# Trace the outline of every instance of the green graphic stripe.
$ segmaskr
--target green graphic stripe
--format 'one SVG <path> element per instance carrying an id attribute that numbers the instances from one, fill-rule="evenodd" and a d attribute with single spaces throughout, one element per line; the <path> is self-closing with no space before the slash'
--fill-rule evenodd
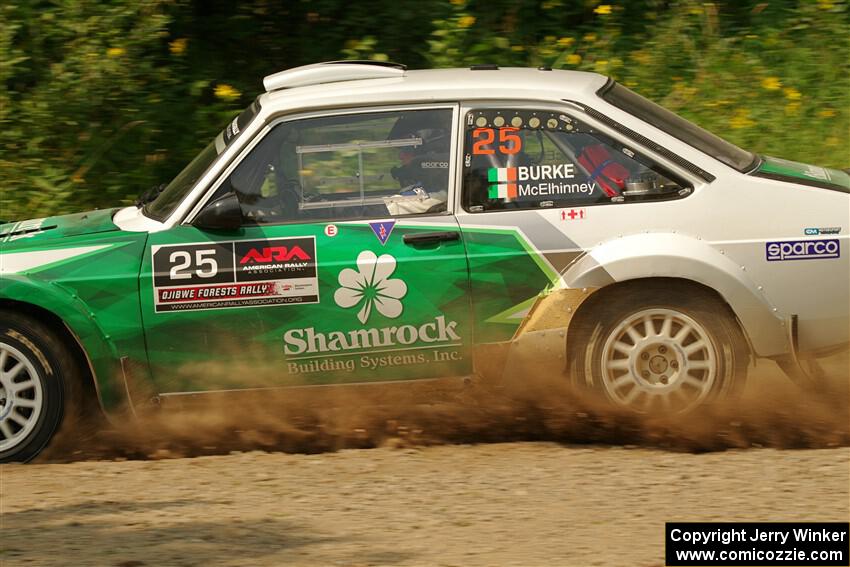
<path id="1" fill-rule="evenodd" d="M 550 282 L 553 286 L 560 278 L 560 275 L 551 267 L 540 252 L 535 249 L 522 235 L 517 229 L 485 228 L 479 228 L 462 228 L 466 232 L 473 232 L 487 234 L 513 235 Z"/>
<path id="2" fill-rule="evenodd" d="M 494 323 L 518 325 L 522 322 L 526 315 L 519 318 L 515 316 L 516 314 L 531 308 L 537 300 L 539 295 L 530 298 L 501 312 L 496 314 L 485 320 L 488 323 Z"/>
<path id="3" fill-rule="evenodd" d="M 505 228 L 488 228 L 474 227 L 474 228 L 462 227 L 463 232 L 472 232 L 486 234 L 513 235 L 539 268 L 545 275 L 553 286 L 560 279 L 560 275 L 551 267 L 545 259 L 522 235 L 517 229 Z M 413 226 L 403 226 L 397 227 L 403 230 L 419 229 L 430 230 L 446 230 L 446 225 L 417 225 Z"/>

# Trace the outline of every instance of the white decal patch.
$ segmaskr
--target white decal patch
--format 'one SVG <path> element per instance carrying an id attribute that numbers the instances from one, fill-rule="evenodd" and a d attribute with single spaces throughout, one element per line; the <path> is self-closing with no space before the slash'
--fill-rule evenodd
<path id="1" fill-rule="evenodd" d="M 0 274 L 7 275 L 11 274 L 24 273 L 58 262 L 66 260 L 112 246 L 110 243 L 104 245 L 90 246 L 50 250 L 20 252 L 0 254 Z"/>

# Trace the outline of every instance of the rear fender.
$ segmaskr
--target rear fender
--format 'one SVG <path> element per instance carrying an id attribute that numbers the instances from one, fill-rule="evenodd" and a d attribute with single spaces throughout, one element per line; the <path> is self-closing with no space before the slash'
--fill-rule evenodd
<path id="1" fill-rule="evenodd" d="M 696 282 L 716 291 L 727 303 L 740 321 L 742 328 L 757 356 L 773 356 L 788 353 L 788 346 L 784 321 L 758 284 L 750 278 L 745 266 L 739 265 L 726 256 L 721 246 L 715 246 L 699 239 L 683 235 L 665 233 L 631 235 L 603 243 L 577 259 L 563 272 L 560 284 L 567 288 L 600 288 L 612 283 L 645 278 L 677 278 Z"/>

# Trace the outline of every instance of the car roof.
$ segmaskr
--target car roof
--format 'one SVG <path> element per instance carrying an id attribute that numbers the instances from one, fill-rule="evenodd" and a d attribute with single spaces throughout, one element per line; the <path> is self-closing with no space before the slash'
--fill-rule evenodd
<path id="1" fill-rule="evenodd" d="M 278 76 L 291 72 L 301 80 L 291 81 L 295 86 L 275 89 L 259 97 L 261 106 L 270 111 L 386 104 L 444 102 L 463 100 L 504 100 L 518 99 L 556 101 L 566 99 L 589 103 L 597 98 L 595 93 L 608 82 L 608 78 L 599 74 L 586 72 L 525 68 L 510 68 L 405 70 L 399 65 L 395 73 L 386 71 L 386 67 L 376 67 L 375 78 L 346 78 L 359 76 L 352 70 L 353 65 L 339 64 L 329 71 L 328 63 L 299 68 L 265 78 L 267 86 Z M 310 80 L 303 77 L 311 72 L 323 75 L 321 82 L 312 85 Z M 334 81 L 334 74 L 344 79 Z"/>

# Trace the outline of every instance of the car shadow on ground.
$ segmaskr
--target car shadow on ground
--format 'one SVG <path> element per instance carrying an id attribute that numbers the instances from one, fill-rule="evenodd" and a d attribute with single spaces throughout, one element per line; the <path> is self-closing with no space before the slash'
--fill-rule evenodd
<path id="1" fill-rule="evenodd" d="M 3 542 L 0 546 L 0 562 L 4 567 L 21 564 L 50 565 L 105 565 L 127 567 L 152 565 L 194 566 L 208 563 L 210 557 L 219 557 L 222 564 L 257 563 L 265 559 L 274 563 L 307 558 L 315 564 L 338 564 L 341 560 L 353 564 L 391 565 L 405 562 L 412 557 L 410 553 L 364 547 L 362 554 L 338 556 L 333 549 L 350 537 L 311 533 L 309 528 L 281 518 L 269 518 L 267 512 L 255 519 L 244 519 L 244 511 L 214 518 L 204 517 L 200 511 L 216 508 L 225 511 L 234 500 L 225 499 L 132 501 L 96 500 L 66 506 L 46 507 L 3 513 Z"/>

